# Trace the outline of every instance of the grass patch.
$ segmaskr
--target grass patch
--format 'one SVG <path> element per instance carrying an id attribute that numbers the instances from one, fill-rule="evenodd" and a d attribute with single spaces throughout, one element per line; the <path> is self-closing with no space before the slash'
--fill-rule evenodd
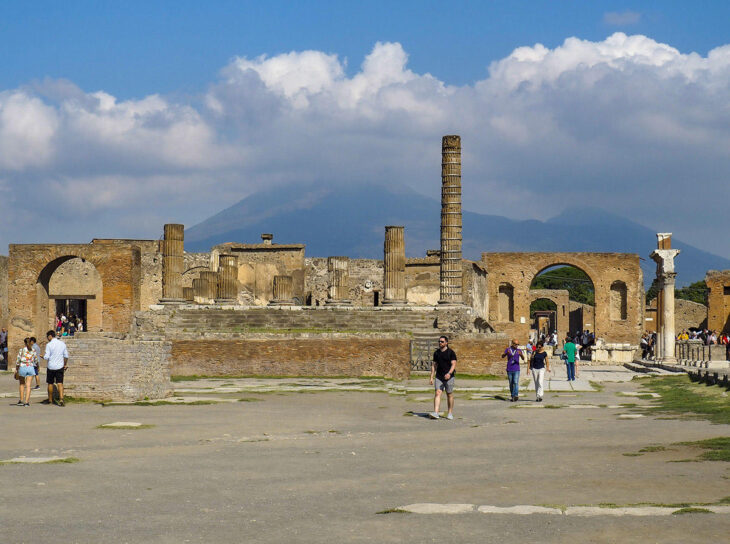
<path id="1" fill-rule="evenodd" d="M 238 402 L 257 402 L 262 400 L 263 399 L 246 397 L 247 398 L 240 398 L 239 397 Z"/>
<path id="2" fill-rule="evenodd" d="M 641 453 L 666 451 L 668 449 L 664 446 L 660 445 L 654 445 L 652 446 L 648 446 L 641 449 L 638 451 Z"/>
<path id="3" fill-rule="evenodd" d="M 562 405 L 557 405 L 547 404 L 543 406 L 546 409 L 560 409 L 565 407 Z"/>
<path id="4" fill-rule="evenodd" d="M 723 387 L 709 386 L 703 384 L 692 382 L 688 374 L 679 376 L 673 376 L 653 377 L 649 380 L 642 382 L 642 386 L 652 392 L 660 394 L 660 398 L 654 399 L 651 406 L 645 408 L 647 412 L 666 414 L 678 414 L 686 418 L 705 419 L 717 424 L 730 424 L 730 403 Z"/>
<path id="5" fill-rule="evenodd" d="M 474 380 L 497 381 L 506 381 L 507 378 L 506 375 L 482 374 L 469 374 L 459 373 L 456 375 L 456 379 L 461 380 Z"/>
<path id="6" fill-rule="evenodd" d="M 679 445 L 688 446 L 706 450 L 699 456 L 699 460 L 716 461 L 723 461 L 730 462 L 730 437 L 718 437 L 710 439 L 693 442 L 681 442 L 676 444 Z"/>
<path id="7" fill-rule="evenodd" d="M 597 391 L 600 392 L 604 390 L 605 388 L 606 387 L 602 384 L 598 382 L 593 381 L 589 381 L 589 385 Z"/>
<path id="8" fill-rule="evenodd" d="M 388 509 L 387 509 L 376 512 L 376 515 L 389 514 L 394 514 L 392 513 L 401 514 L 406 514 L 411 513 L 407 511 L 399 508 L 390 508 Z"/>
<path id="9" fill-rule="evenodd" d="M 39 463 L 26 463 L 15 461 L 0 461 L 0 465 L 21 464 L 27 464 L 30 466 L 38 464 L 69 464 L 76 463 L 80 461 L 80 459 L 75 457 L 68 457 L 46 461 Z"/>
<path id="10" fill-rule="evenodd" d="M 696 513 L 709 514 L 714 513 L 709 510 L 705 508 L 697 507 L 686 507 L 675 511 L 671 513 L 674 515 L 692 514 Z"/>
<path id="11" fill-rule="evenodd" d="M 217 404 L 217 401 L 207 400 L 200 400 L 189 402 L 173 402 L 165 400 L 159 400 L 155 401 L 137 401 L 131 404 L 135 406 L 166 406 L 168 405 L 177 406 L 186 405 L 184 406 L 195 405 L 206 405 Z"/>
<path id="12" fill-rule="evenodd" d="M 636 457 L 641 456 L 644 454 L 642 453 L 624 453 L 621 455 L 629 457 Z"/>

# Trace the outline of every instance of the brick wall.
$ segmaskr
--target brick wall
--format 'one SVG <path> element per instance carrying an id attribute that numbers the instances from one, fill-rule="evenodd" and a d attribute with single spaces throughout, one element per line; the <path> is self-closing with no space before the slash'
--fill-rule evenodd
<path id="1" fill-rule="evenodd" d="M 504 335 L 496 336 L 467 335 L 450 337 L 449 345 L 457 355 L 457 364 L 456 368 L 457 378 L 459 373 L 472 374 L 493 374 L 500 375 L 505 373 L 506 360 L 501 358 L 501 355 L 508 346 L 510 340 Z"/>
<path id="2" fill-rule="evenodd" d="M 322 337 L 295 338 L 278 338 L 207 340 L 172 340 L 172 374 L 177 375 L 269 375 L 318 376 L 381 376 L 399 379 L 407 378 L 410 372 L 410 340 L 406 338 L 376 338 L 372 337 L 326 338 Z"/>
<path id="3" fill-rule="evenodd" d="M 66 392 L 71 396 L 99 400 L 140 400 L 146 398 L 162 398 L 171 394 L 170 371 L 170 359 L 171 343 L 164 341 L 145 341 L 124 339 L 90 333 L 83 333 L 66 341 L 69 352 L 69 369 L 66 374 L 64 384 Z"/>

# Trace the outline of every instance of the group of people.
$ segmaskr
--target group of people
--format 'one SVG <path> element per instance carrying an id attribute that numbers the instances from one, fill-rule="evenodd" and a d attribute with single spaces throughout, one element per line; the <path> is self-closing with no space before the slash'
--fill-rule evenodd
<path id="1" fill-rule="evenodd" d="M 55 331 L 50 330 L 46 333 L 48 342 L 45 349 L 45 353 L 41 358 L 41 351 L 35 337 L 25 337 L 24 346 L 17 354 L 15 376 L 19 383 L 19 400 L 15 405 L 29 407 L 31 390 L 40 388 L 38 378 L 40 370 L 40 361 L 42 357 L 47 363 L 46 374 L 46 380 L 48 392 L 48 398 L 40 403 L 45 404 L 50 404 L 54 403 L 60 406 L 64 406 L 64 393 L 63 389 L 64 373 L 68 366 L 68 351 L 65 343 L 58 339 Z M 58 400 L 54 402 L 54 388 L 58 393 Z M 32 385 L 35 379 L 35 386 Z"/>
<path id="2" fill-rule="evenodd" d="M 74 336 L 76 332 L 83 332 L 84 328 L 83 322 L 81 318 L 71 315 L 68 317 L 63 314 L 58 314 L 56 317 L 56 332 L 60 337 Z"/>
<path id="3" fill-rule="evenodd" d="M 526 362 L 534 382 L 537 402 L 542 402 L 544 393 L 544 378 L 546 372 L 551 372 L 550 359 L 543 340 L 539 340 L 535 345 L 524 350 L 520 348 L 517 339 L 512 339 L 509 346 L 502 352 L 502 357 L 507 359 L 506 371 L 508 379 L 510 392 L 510 401 L 515 402 L 519 400 L 519 382 L 522 363 Z M 440 346 L 435 350 L 431 367 L 430 384 L 435 387 L 434 404 L 434 411 L 428 414 L 431 419 L 439 419 L 442 393 L 446 391 L 448 412 L 445 417 L 449 420 L 453 420 L 454 398 L 454 388 L 457 358 L 456 352 L 448 346 L 448 340 L 447 336 L 441 336 L 438 341 Z M 561 358 L 566 365 L 567 377 L 568 381 L 574 381 L 578 375 L 579 348 L 570 334 L 565 339 Z"/>
<path id="4" fill-rule="evenodd" d="M 705 329 L 696 329 L 686 330 L 686 329 L 677 335 L 676 340 L 680 341 L 685 340 L 701 340 L 704 345 L 730 345 L 730 336 L 726 333 L 717 333 L 716 331 Z"/>

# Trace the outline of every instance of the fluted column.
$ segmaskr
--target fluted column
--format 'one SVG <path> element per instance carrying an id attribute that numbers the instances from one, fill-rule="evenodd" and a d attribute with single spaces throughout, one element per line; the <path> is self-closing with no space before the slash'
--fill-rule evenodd
<path id="1" fill-rule="evenodd" d="M 237 299 L 238 293 L 238 284 L 237 277 L 238 273 L 237 264 L 237 257 L 229 254 L 220 254 L 218 264 L 218 286 L 216 303 L 233 303 Z"/>
<path id="2" fill-rule="evenodd" d="M 208 304 L 213 303 L 217 295 L 218 277 L 218 272 L 208 270 L 200 272 L 201 288 L 201 299 L 203 304 Z"/>
<path id="3" fill-rule="evenodd" d="M 164 235 L 162 243 L 162 252 L 163 256 L 162 267 L 162 294 L 161 303 L 172 304 L 180 303 L 184 302 L 182 290 L 182 282 L 184 246 L 184 225 L 180 224 L 164 224 Z"/>
<path id="4" fill-rule="evenodd" d="M 186 302 L 190 302 L 194 301 L 194 291 L 193 287 L 183 287 L 183 297 Z"/>
<path id="5" fill-rule="evenodd" d="M 275 306 L 290 306 L 294 304 L 293 297 L 293 283 L 292 276 L 284 275 L 278 275 L 273 277 L 273 298 L 268 305 Z"/>
<path id="6" fill-rule="evenodd" d="M 349 257 L 333 256 L 328 258 L 328 272 L 329 280 L 327 305 L 335 305 L 339 306 L 352 304 L 348 298 L 349 290 Z"/>
<path id="7" fill-rule="evenodd" d="M 384 292 L 383 305 L 402 305 L 406 304 L 405 276 L 405 257 L 404 226 L 385 226 L 384 254 Z"/>
<path id="8" fill-rule="evenodd" d="M 202 281 L 199 277 L 192 280 L 192 286 L 194 301 L 196 303 L 201 303 L 203 299 L 203 290 Z"/>
<path id="9" fill-rule="evenodd" d="M 462 260 L 462 216 L 461 193 L 461 141 L 459 135 L 447 135 L 442 138 L 442 187 L 440 272 L 440 295 L 439 304 L 458 305 L 463 303 L 462 292 L 463 279 Z"/>

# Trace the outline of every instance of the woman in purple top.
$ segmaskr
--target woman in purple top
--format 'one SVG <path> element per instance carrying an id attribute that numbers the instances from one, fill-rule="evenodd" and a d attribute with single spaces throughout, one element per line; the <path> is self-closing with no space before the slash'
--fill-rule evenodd
<path id="1" fill-rule="evenodd" d="M 517 401 L 519 396 L 520 359 L 525 360 L 525 357 L 522 351 L 518 347 L 517 339 L 512 339 L 510 347 L 507 347 L 502 355 L 502 358 L 507 358 L 507 372 L 510 388 L 511 402 Z"/>

